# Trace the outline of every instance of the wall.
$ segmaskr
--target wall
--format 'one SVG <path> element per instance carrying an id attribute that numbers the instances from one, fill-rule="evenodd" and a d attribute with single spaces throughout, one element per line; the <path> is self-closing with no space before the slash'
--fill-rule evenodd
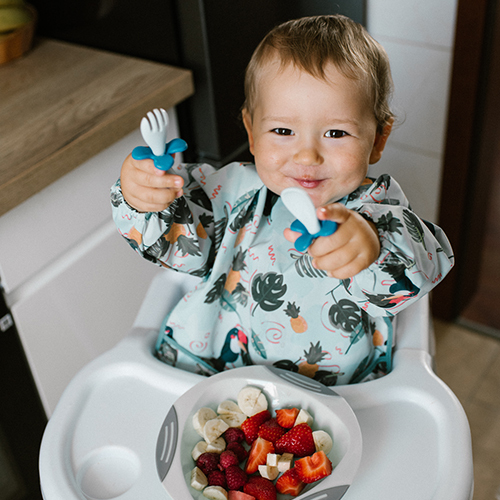
<path id="1" fill-rule="evenodd" d="M 433 221 L 437 220 L 448 102 L 457 0 L 367 0 L 367 27 L 372 36 L 384 46 L 390 58 L 395 88 L 393 108 L 398 118 L 398 123 L 390 138 L 382 160 L 371 168 L 370 174 L 390 173 L 401 184 L 413 208 L 421 217 Z"/>

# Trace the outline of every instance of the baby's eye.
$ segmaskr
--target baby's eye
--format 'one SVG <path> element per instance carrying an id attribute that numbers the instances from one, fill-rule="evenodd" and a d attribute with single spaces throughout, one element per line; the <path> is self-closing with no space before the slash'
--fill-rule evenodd
<path id="1" fill-rule="evenodd" d="M 349 135 L 348 133 L 342 130 L 332 129 L 334 130 L 329 130 L 325 133 L 325 137 L 338 139 L 346 136 Z"/>
<path id="2" fill-rule="evenodd" d="M 294 133 L 292 130 L 285 128 L 276 128 L 271 131 L 279 135 L 287 136 L 294 135 Z"/>

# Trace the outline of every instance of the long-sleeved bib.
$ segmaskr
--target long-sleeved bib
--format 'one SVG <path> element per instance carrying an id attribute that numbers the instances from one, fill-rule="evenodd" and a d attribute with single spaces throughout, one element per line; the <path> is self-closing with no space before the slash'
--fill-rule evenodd
<path id="1" fill-rule="evenodd" d="M 294 219 L 279 197 L 268 191 L 258 176 L 254 165 L 234 163 L 218 170 L 206 164 L 179 165 L 177 173 L 185 178 L 184 194 L 160 213 L 138 213 L 123 200 L 119 180 L 111 190 L 114 219 L 120 232 L 138 253 L 157 264 L 202 278 L 198 286 L 184 297 L 166 318 L 155 349 L 159 358 L 178 367 L 208 374 L 247 364 L 271 364 L 307 375 L 328 385 L 357 382 L 370 373 L 390 371 L 392 344 L 392 319 L 395 314 L 430 291 L 453 266 L 452 249 L 443 231 L 435 225 L 421 220 L 412 211 L 399 185 L 387 175 L 365 181 L 358 189 L 339 202 L 356 211 L 376 224 L 381 244 L 380 257 L 369 267 L 350 279 L 338 280 L 313 267 L 309 254 L 299 252 L 283 237 L 283 231 Z"/>

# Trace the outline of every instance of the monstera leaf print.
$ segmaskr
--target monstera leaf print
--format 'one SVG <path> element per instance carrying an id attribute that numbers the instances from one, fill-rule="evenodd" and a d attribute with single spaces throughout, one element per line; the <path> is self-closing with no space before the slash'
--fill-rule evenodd
<path id="1" fill-rule="evenodd" d="M 255 209 L 257 199 L 254 199 L 250 205 L 247 210 L 240 210 L 235 217 L 231 223 L 229 227 L 233 232 L 236 232 L 247 224 L 253 217 Z"/>
<path id="2" fill-rule="evenodd" d="M 414 213 L 410 211 L 405 209 L 403 212 L 403 218 L 409 233 L 413 240 L 418 243 L 422 244 L 425 250 L 427 250 L 425 243 L 424 230 L 418 217 Z"/>
<path id="3" fill-rule="evenodd" d="M 206 297 L 204 301 L 206 303 L 212 303 L 221 298 L 224 290 L 224 286 L 226 281 L 226 275 L 224 272 L 216 281 L 211 289 L 207 292 Z"/>
<path id="4" fill-rule="evenodd" d="M 205 191 L 201 188 L 197 188 L 189 191 L 189 199 L 194 203 L 206 209 L 207 210 L 211 210 L 211 203 Z"/>
<path id="5" fill-rule="evenodd" d="M 237 284 L 234 290 L 231 295 L 234 297 L 235 301 L 241 303 L 245 308 L 248 302 L 249 294 L 248 292 L 241 283 L 237 283 Z"/>
<path id="6" fill-rule="evenodd" d="M 382 231 L 395 233 L 402 234 L 399 228 L 403 227 L 403 225 L 398 218 L 394 217 L 390 210 L 387 214 L 383 214 L 377 221 L 375 224 L 377 229 Z"/>
<path id="7" fill-rule="evenodd" d="M 177 240 L 177 245 L 179 250 L 183 256 L 189 255 L 196 256 L 200 256 L 201 252 L 199 251 L 199 247 L 194 238 L 190 238 L 184 235 L 180 235 Z"/>
<path id="8" fill-rule="evenodd" d="M 166 253 L 170 247 L 171 243 L 164 238 L 159 238 L 154 244 L 149 247 L 146 251 L 150 256 L 156 258 L 154 259 L 159 259 L 163 257 Z"/>
<path id="9" fill-rule="evenodd" d="M 381 174 L 372 185 L 372 189 L 377 189 L 383 185 L 386 191 L 389 190 L 391 183 L 391 179 L 390 175 L 386 174 Z"/>
<path id="10" fill-rule="evenodd" d="M 329 310 L 328 317 L 331 324 L 335 327 L 339 327 L 346 332 L 353 333 L 361 322 L 360 308 L 355 303 L 347 299 L 341 299 L 339 302 L 332 305 Z"/>
<path id="11" fill-rule="evenodd" d="M 264 359 L 267 359 L 267 354 L 264 346 L 260 338 L 255 332 L 252 328 L 251 339 L 251 343 L 254 349 L 258 354 L 258 355 Z"/>
<path id="12" fill-rule="evenodd" d="M 217 251 L 220 247 L 222 241 L 225 234 L 228 222 L 228 218 L 227 209 L 224 205 L 224 210 L 225 216 L 215 222 L 215 240 L 214 242 L 215 248 Z"/>
<path id="13" fill-rule="evenodd" d="M 312 266 L 312 258 L 307 253 L 303 254 L 296 254 L 292 252 L 290 255 L 295 261 L 295 268 L 297 273 L 300 277 L 319 278 L 327 277 L 327 273 L 325 271 L 317 269 Z"/>
<path id="14" fill-rule="evenodd" d="M 281 307 L 284 302 L 281 298 L 287 291 L 287 285 L 285 284 L 283 275 L 273 272 L 269 272 L 265 274 L 260 273 L 255 276 L 252 282 L 252 297 L 257 303 L 252 313 L 253 314 L 259 305 L 263 310 L 268 312 L 273 311 Z"/>

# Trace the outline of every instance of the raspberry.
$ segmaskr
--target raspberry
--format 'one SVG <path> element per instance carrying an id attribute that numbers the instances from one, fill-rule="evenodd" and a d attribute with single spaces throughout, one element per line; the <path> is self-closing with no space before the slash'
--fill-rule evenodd
<path id="1" fill-rule="evenodd" d="M 239 467 L 235 465 L 230 465 L 225 471 L 226 475 L 227 489 L 230 490 L 238 490 L 242 489 L 247 482 L 247 474 Z"/>
<path id="2" fill-rule="evenodd" d="M 241 443 L 232 442 L 227 444 L 226 450 L 231 451 L 235 453 L 240 463 L 244 461 L 247 458 L 248 454 L 247 450 L 243 447 Z"/>
<path id="3" fill-rule="evenodd" d="M 226 450 L 221 453 L 219 463 L 219 468 L 224 469 L 232 465 L 238 465 L 239 461 L 237 456 L 234 452 L 230 450 Z"/>
<path id="4" fill-rule="evenodd" d="M 226 483 L 227 485 L 225 473 L 219 470 L 215 470 L 211 472 L 210 472 L 207 477 L 209 487 L 210 486 L 221 486 L 222 488 L 226 488 Z"/>
<path id="5" fill-rule="evenodd" d="M 224 438 L 227 444 L 228 443 L 235 442 L 240 443 L 245 439 L 245 435 L 243 431 L 239 428 L 231 427 L 225 432 L 224 437 Z"/>
<path id="6" fill-rule="evenodd" d="M 198 458 L 196 462 L 197 467 L 198 467 L 202 470 L 204 474 L 208 476 L 209 473 L 215 470 L 218 470 L 219 459 L 219 455 L 215 453 L 206 452 L 201 454 Z"/>

